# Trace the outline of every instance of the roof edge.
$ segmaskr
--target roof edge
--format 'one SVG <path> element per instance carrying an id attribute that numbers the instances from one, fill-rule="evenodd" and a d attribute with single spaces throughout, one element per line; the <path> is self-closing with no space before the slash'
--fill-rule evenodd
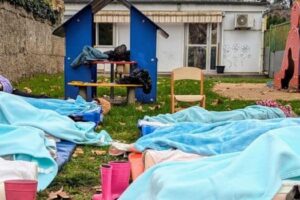
<path id="1" fill-rule="evenodd" d="M 213 1 L 207 0 L 164 0 L 131 0 L 128 2 L 133 3 L 139 3 L 158 4 L 220 4 L 239 5 L 253 5 L 264 6 L 269 5 L 271 4 L 267 1 L 259 1 L 253 2 L 249 1 L 245 2 L 239 1 L 233 1 L 229 2 L 222 0 Z M 65 3 L 69 3 L 80 4 L 87 3 L 90 1 L 88 0 L 65 0 Z M 117 0 L 110 3 L 113 3 L 118 4 Z"/>
<path id="2" fill-rule="evenodd" d="M 267 1 L 259 1 L 255 2 L 247 1 L 246 2 L 240 1 L 232 1 L 230 2 L 222 0 L 215 1 L 205 0 L 200 1 L 198 0 L 185 0 L 181 1 L 177 0 L 166 0 L 162 1 L 160 0 L 130 0 L 131 3 L 142 3 L 157 4 L 155 3 L 164 4 L 174 4 L 172 3 L 181 4 L 220 4 L 239 5 L 260 5 L 262 6 L 269 5 L 271 4 Z M 115 1 L 111 3 L 117 3 Z"/>

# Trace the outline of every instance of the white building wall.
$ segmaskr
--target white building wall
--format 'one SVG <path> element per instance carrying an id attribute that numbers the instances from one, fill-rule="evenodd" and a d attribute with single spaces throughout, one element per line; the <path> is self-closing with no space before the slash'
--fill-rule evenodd
<path id="1" fill-rule="evenodd" d="M 222 65 L 225 65 L 226 69 L 226 72 L 262 72 L 260 58 L 261 60 L 261 43 L 260 36 L 261 38 L 261 33 L 257 31 L 244 31 L 224 31 L 224 41 L 222 51 L 223 54 Z"/>
<path id="2" fill-rule="evenodd" d="M 184 66 L 184 24 L 160 24 L 161 27 L 169 33 L 171 33 L 168 39 L 163 38 L 161 35 L 158 35 L 157 40 L 157 47 L 158 69 L 159 72 L 169 72 L 173 69 L 179 67 Z M 130 35 L 129 24 L 125 24 L 117 23 L 116 26 L 116 42 L 115 46 L 119 45 L 124 44 L 130 49 Z M 114 47 L 100 47 L 99 50 L 104 51 L 112 50 Z"/>
<path id="3" fill-rule="evenodd" d="M 179 10 L 184 11 L 222 11 L 224 14 L 223 21 L 221 25 L 221 40 L 219 45 L 220 51 L 220 59 L 218 65 L 226 65 L 225 72 L 262 72 L 262 34 L 261 30 L 262 14 L 266 8 L 262 6 L 258 6 L 222 5 L 200 5 L 194 4 L 173 5 L 165 4 L 159 5 L 147 4 L 137 5 L 137 7 L 142 10 L 160 10 L 164 11 L 168 10 L 173 11 Z M 159 25 L 169 33 L 170 37 L 166 39 L 158 35 L 157 46 L 158 70 L 160 72 L 169 72 L 173 69 L 185 65 L 185 35 L 184 24 L 161 24 Z M 116 41 L 115 45 L 126 44 L 129 49 L 129 24 L 116 24 Z M 238 13 L 247 13 L 253 21 L 253 27 L 249 30 L 235 30 L 235 15 Z M 111 4 L 104 8 L 104 10 L 128 10 L 123 5 Z M 66 5 L 66 13 L 69 15 L 83 5 Z M 108 50 L 108 48 L 101 48 L 101 50 Z"/>
<path id="4" fill-rule="evenodd" d="M 160 24 L 160 26 L 170 34 L 169 38 L 167 39 L 166 39 L 159 35 L 157 38 L 157 49 L 158 67 L 158 71 L 161 72 L 168 72 L 172 71 L 172 69 L 184 66 L 184 25 L 183 23 L 181 24 Z"/>
<path id="5" fill-rule="evenodd" d="M 129 50 L 130 48 L 130 31 L 129 24 L 124 24 L 118 23 L 116 27 L 117 35 L 117 46 L 123 44 L 125 44 Z"/>
<path id="6" fill-rule="evenodd" d="M 226 12 L 223 22 L 223 32 L 222 47 L 221 51 L 222 59 L 221 64 L 226 66 L 226 72 L 262 72 L 262 61 L 261 63 L 262 55 L 262 39 L 263 35 L 261 31 L 262 23 L 262 12 Z M 248 14 L 250 22 L 253 24 L 252 28 L 248 30 L 235 30 L 235 15 L 239 13 Z"/>

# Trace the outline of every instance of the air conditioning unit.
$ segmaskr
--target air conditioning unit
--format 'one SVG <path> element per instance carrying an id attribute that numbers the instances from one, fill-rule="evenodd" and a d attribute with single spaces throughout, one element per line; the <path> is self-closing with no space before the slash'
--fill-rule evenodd
<path id="1" fill-rule="evenodd" d="M 236 14 L 235 17 L 235 29 L 250 29 L 253 25 L 252 20 L 251 22 L 250 18 L 248 14 Z"/>

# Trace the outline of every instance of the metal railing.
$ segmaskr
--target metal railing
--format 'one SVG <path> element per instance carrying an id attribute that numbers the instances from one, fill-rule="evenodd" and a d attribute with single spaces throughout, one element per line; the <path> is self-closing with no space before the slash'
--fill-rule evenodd
<path id="1" fill-rule="evenodd" d="M 288 22 L 286 22 L 281 24 L 276 25 L 272 25 L 269 30 L 265 31 L 264 38 L 264 47 L 266 48 L 270 48 L 270 51 L 273 52 L 286 50 L 285 49 L 286 42 L 290 28 L 290 23 Z"/>

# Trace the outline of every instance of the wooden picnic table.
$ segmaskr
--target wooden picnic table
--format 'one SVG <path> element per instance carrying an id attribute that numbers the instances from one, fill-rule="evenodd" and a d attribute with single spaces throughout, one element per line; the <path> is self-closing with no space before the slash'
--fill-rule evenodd
<path id="1" fill-rule="evenodd" d="M 126 87 L 127 89 L 127 102 L 128 104 L 132 104 L 135 103 L 135 88 L 142 87 L 142 85 L 138 84 L 126 84 L 108 83 L 104 82 L 98 83 L 100 82 L 94 83 L 90 82 L 72 81 L 67 84 L 73 86 L 80 88 L 79 89 L 79 95 L 86 99 L 87 97 L 87 88 L 90 87 L 108 87 L 112 88 L 119 87 Z"/>

